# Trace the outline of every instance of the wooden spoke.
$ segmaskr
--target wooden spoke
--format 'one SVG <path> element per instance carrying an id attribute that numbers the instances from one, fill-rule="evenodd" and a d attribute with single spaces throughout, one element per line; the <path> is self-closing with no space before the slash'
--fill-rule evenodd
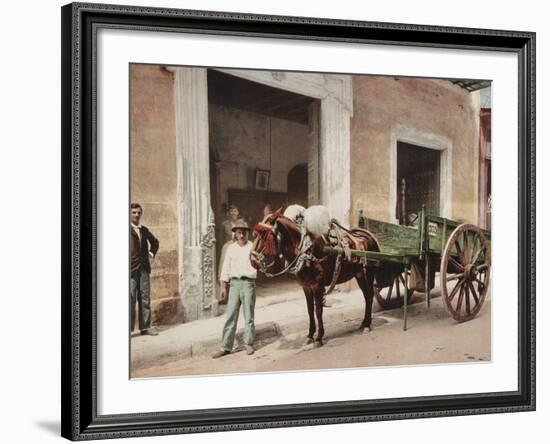
<path id="1" fill-rule="evenodd" d="M 463 234 L 463 263 L 468 263 L 470 249 L 469 244 L 468 236 L 468 232 L 465 231 Z"/>
<path id="2" fill-rule="evenodd" d="M 485 283 L 478 278 L 476 278 L 478 277 L 474 278 L 474 281 L 478 283 L 478 287 L 479 286 L 485 287 Z"/>
<path id="3" fill-rule="evenodd" d="M 481 241 L 478 234 L 474 233 L 472 245 L 472 251 L 476 253 L 472 253 L 472 258 L 471 262 L 469 263 L 475 263 L 475 260 L 472 259 L 475 258 L 476 255 L 479 255 L 480 251 L 478 251 L 483 249 L 483 244 L 482 246 Z"/>
<path id="4" fill-rule="evenodd" d="M 464 297 L 464 289 L 461 285 L 460 288 L 459 296 L 456 308 L 456 310 L 459 314 L 461 309 L 461 308 Z"/>
<path id="5" fill-rule="evenodd" d="M 468 238 L 468 246 L 469 244 L 467 260 L 470 264 L 475 262 L 473 259 L 475 255 L 476 247 L 477 244 L 479 239 L 478 234 L 475 232 L 466 232 L 465 234 Z"/>
<path id="6" fill-rule="evenodd" d="M 455 241 L 455 247 L 457 252 L 459 256 L 462 256 L 463 252 L 459 242 L 457 238 Z"/>
<path id="7" fill-rule="evenodd" d="M 479 304 L 479 298 L 475 289 L 472 282 L 470 282 L 468 283 L 470 291 L 474 300 L 475 300 L 476 305 Z"/>
<path id="8" fill-rule="evenodd" d="M 456 274 L 448 276 L 447 277 L 447 282 L 458 279 L 464 277 L 464 273 L 458 273 L 460 274 Z"/>
<path id="9" fill-rule="evenodd" d="M 483 271 L 487 270 L 489 267 L 489 265 L 487 264 L 483 264 L 481 265 L 477 267 L 476 266 L 476 271 L 480 272 Z"/>
<path id="10" fill-rule="evenodd" d="M 389 288 L 387 294 L 386 298 L 386 302 L 389 304 L 391 297 L 391 296 L 393 289 L 394 283 L 393 281 Z"/>
<path id="11" fill-rule="evenodd" d="M 485 250 L 487 249 L 482 247 L 475 252 L 472 259 L 470 263 L 475 264 L 479 258 L 480 254 Z"/>
<path id="12" fill-rule="evenodd" d="M 452 300 L 456 294 L 458 289 L 462 288 L 463 279 L 460 279 L 455 285 L 455 286 L 449 295 L 448 298 L 449 301 L 453 301 Z"/>
<path id="13" fill-rule="evenodd" d="M 470 304 L 470 296 L 469 285 L 466 285 L 465 288 L 465 292 L 466 310 L 467 314 L 469 314 L 471 313 Z"/>
<path id="14" fill-rule="evenodd" d="M 449 262 L 453 264 L 459 271 L 464 271 L 464 269 L 463 265 L 457 262 L 454 258 L 450 257 L 449 258 Z"/>
<path id="15" fill-rule="evenodd" d="M 384 294 L 381 293 L 382 289 L 375 287 L 374 295 L 381 308 L 385 310 L 394 309 L 400 307 L 404 304 L 404 292 L 402 295 L 402 288 L 405 288 L 405 279 L 404 272 L 396 275 L 389 286 L 387 288 L 387 292 Z M 409 289 L 407 293 L 408 299 L 410 301 L 414 292 Z"/>

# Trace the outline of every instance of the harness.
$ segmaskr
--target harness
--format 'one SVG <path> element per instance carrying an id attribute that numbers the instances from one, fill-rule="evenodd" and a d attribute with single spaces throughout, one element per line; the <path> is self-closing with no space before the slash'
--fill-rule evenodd
<path id="1" fill-rule="evenodd" d="M 311 262 L 321 262 L 325 261 L 327 257 L 319 259 L 312 254 L 312 248 L 313 244 L 303 225 L 299 224 L 301 235 L 295 258 L 281 271 L 277 273 L 271 273 L 267 271 L 275 263 L 276 259 L 269 264 L 264 263 L 265 256 L 264 251 L 275 256 L 280 249 L 280 245 L 275 245 L 274 235 L 277 230 L 277 224 L 260 223 L 256 225 L 255 230 L 260 234 L 265 245 L 261 253 L 255 253 L 259 266 L 260 271 L 269 277 L 276 277 L 286 273 L 297 274 L 302 270 L 304 266 L 311 266 Z M 333 275 L 325 296 L 333 291 L 340 275 L 344 256 L 347 260 L 351 260 L 351 250 L 348 243 L 345 238 L 346 235 L 353 243 L 358 244 L 359 240 L 347 229 L 342 226 L 336 219 L 331 219 L 328 234 L 324 241 L 332 245 L 340 247 L 343 252 L 337 255 Z"/>
<path id="2" fill-rule="evenodd" d="M 281 271 L 277 273 L 271 273 L 267 271 L 275 263 L 276 259 L 274 259 L 271 263 L 266 265 L 264 262 L 265 254 L 262 252 L 256 254 L 261 273 L 263 273 L 268 277 L 276 277 L 289 272 L 295 275 L 300 271 L 303 266 L 303 262 L 302 258 L 307 250 L 311 247 L 311 245 L 306 249 L 304 249 L 304 244 L 307 243 L 305 239 L 309 239 L 305 232 L 305 229 L 301 228 L 301 238 L 298 247 L 299 252 L 293 260 Z M 276 225 L 271 225 L 264 223 L 260 223 L 255 228 L 257 232 L 264 233 L 262 239 L 265 244 L 264 249 L 269 252 L 274 252 L 271 255 L 275 256 L 280 247 L 275 252 L 274 247 L 273 233 L 276 231 Z M 266 233 L 266 231 L 270 231 L 270 233 Z"/>

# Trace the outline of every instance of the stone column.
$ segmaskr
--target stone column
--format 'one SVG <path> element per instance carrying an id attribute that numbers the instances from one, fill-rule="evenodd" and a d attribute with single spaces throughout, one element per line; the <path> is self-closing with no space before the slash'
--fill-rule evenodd
<path id="1" fill-rule="evenodd" d="M 207 74 L 205 68 L 174 68 L 174 89 L 176 128 L 177 195 L 178 223 L 178 239 L 179 289 L 186 321 L 196 320 L 213 313 L 215 308 L 215 253 L 214 218 L 210 203 L 209 138 L 208 112 Z"/>
<path id="2" fill-rule="evenodd" d="M 335 218 L 345 225 L 350 225 L 351 193 L 350 160 L 350 121 L 351 113 L 343 103 L 331 94 L 321 101 L 321 142 L 320 169 L 321 185 L 320 189 L 321 195 L 321 202 L 329 208 L 331 216 Z"/>

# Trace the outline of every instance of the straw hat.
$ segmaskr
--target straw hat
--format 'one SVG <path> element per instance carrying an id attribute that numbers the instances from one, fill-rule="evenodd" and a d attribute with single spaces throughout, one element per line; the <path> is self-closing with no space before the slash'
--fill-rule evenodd
<path id="1" fill-rule="evenodd" d="M 234 232 L 239 229 L 251 231 L 251 229 L 246 222 L 242 221 L 239 221 L 236 225 L 232 227 L 232 231 Z"/>

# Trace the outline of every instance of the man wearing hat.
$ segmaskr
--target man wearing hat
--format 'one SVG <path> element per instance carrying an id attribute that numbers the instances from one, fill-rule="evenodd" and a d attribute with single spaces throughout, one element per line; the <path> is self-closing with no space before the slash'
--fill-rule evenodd
<path id="1" fill-rule="evenodd" d="M 249 259 L 252 247 L 252 242 L 248 240 L 250 229 L 244 221 L 231 228 L 235 235 L 235 242 L 228 246 L 223 262 L 220 275 L 221 293 L 220 304 L 228 303 L 227 310 L 227 318 L 223 330 L 221 350 L 214 354 L 212 358 L 219 358 L 232 352 L 240 308 L 242 304 L 245 323 L 244 332 L 244 343 L 248 356 L 254 353 L 253 343 L 254 339 L 254 311 L 256 295 L 256 269 L 252 267 Z"/>

